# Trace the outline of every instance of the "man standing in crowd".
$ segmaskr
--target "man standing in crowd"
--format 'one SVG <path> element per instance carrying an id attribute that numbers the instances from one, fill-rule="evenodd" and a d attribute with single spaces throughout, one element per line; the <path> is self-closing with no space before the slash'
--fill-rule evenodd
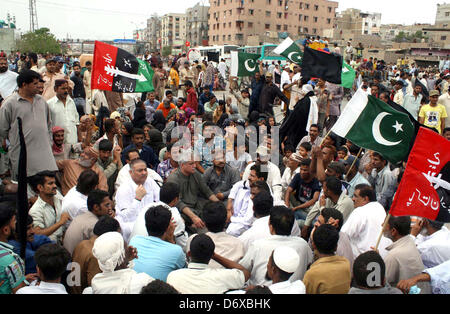
<path id="1" fill-rule="evenodd" d="M 86 94 L 84 85 L 83 78 L 81 75 L 81 68 L 79 64 L 75 64 L 73 67 L 73 73 L 71 77 L 70 78 L 73 82 L 74 83 L 73 94 L 73 99 L 75 103 L 78 112 L 80 116 L 85 115 L 83 114 L 88 113 L 86 106 Z"/>
<path id="2" fill-rule="evenodd" d="M 69 96 L 68 85 L 67 81 L 63 80 L 55 80 L 55 88 L 56 96 L 47 101 L 50 111 L 52 123 L 52 128 L 56 126 L 64 128 L 64 132 L 65 138 L 64 143 L 69 144 L 74 144 L 78 143 L 78 134 L 79 116 L 74 100 Z"/>
<path id="3" fill-rule="evenodd" d="M 17 78 L 18 74 L 8 69 L 8 62 L 6 56 L 4 57 L 0 57 L 0 105 L 2 101 L 1 99 L 5 99 L 14 92 L 17 88 Z"/>
<path id="4" fill-rule="evenodd" d="M 13 181 L 17 179 L 20 148 L 19 135 L 19 130 L 17 118 L 22 118 L 23 133 L 28 151 L 33 153 L 27 153 L 27 177 L 32 176 L 44 170 L 57 171 L 56 163 L 52 153 L 51 142 L 51 116 L 49 108 L 44 98 L 39 95 L 39 82 L 40 78 L 39 74 L 31 70 L 25 70 L 19 74 L 17 79 L 19 90 L 6 100 L 3 103 L 0 109 L 0 138 L 8 138 L 10 144 L 8 153 L 11 163 L 11 173 Z"/>

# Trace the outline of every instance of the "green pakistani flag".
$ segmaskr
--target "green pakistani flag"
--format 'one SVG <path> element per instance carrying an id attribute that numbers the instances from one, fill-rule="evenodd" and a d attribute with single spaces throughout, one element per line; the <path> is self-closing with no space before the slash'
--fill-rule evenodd
<path id="1" fill-rule="evenodd" d="M 274 48 L 274 52 L 285 57 L 291 61 L 292 62 L 301 65 L 303 56 L 303 53 L 301 49 L 292 39 L 288 37 L 275 49 Z"/>
<path id="2" fill-rule="evenodd" d="M 406 161 L 409 154 L 409 149 L 415 133 L 415 129 L 407 114 L 394 110 L 392 107 L 371 95 L 367 95 L 363 90 L 359 89 L 347 105 L 340 117 L 332 129 L 334 133 L 349 140 L 359 146 L 368 149 L 376 151 L 382 155 L 386 159 L 393 163 L 397 163 L 401 161 Z"/>
<path id="3" fill-rule="evenodd" d="M 154 91 L 153 80 L 154 72 L 149 63 L 139 59 L 137 59 L 139 66 L 138 74 L 139 78 L 136 82 L 136 87 L 135 92 L 143 92 Z"/>
<path id="4" fill-rule="evenodd" d="M 355 70 L 344 61 L 342 70 L 341 79 L 342 83 L 340 84 L 345 88 L 352 88 L 353 86 L 354 81 L 356 77 L 356 73 Z"/>
<path id="5" fill-rule="evenodd" d="M 257 54 L 243 53 L 235 51 L 231 51 L 231 76 L 242 77 L 255 75 L 255 73 L 259 72 L 259 66 L 258 61 L 262 55 Z"/>

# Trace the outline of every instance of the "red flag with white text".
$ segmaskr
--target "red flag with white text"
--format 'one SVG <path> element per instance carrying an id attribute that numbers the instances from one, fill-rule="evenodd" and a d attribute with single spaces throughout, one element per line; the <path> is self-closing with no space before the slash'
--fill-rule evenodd
<path id="1" fill-rule="evenodd" d="M 442 136 L 431 130 L 421 127 L 418 133 L 413 147 L 410 154 L 406 168 L 394 199 L 390 212 L 391 216 L 418 216 L 442 222 L 450 222 L 450 142 Z"/>

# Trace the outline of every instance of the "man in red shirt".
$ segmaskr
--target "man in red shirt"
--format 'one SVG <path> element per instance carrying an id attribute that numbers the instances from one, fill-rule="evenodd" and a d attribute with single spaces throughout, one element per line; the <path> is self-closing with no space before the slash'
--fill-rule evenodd
<path id="1" fill-rule="evenodd" d="M 184 110 L 187 108 L 191 108 L 195 113 L 198 113 L 198 101 L 196 92 L 191 81 L 186 81 L 184 85 L 187 95 L 187 99 L 185 104 L 179 109 Z"/>

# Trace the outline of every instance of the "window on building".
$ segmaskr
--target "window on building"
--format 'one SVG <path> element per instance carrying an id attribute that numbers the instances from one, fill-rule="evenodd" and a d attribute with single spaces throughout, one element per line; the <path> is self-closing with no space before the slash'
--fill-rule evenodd
<path id="1" fill-rule="evenodd" d="M 305 9 L 309 10 L 309 6 L 310 6 L 307 2 L 305 5 Z"/>
<path id="2" fill-rule="evenodd" d="M 304 33 L 308 33 L 309 31 L 310 30 L 306 27 L 303 29 Z"/>
<path id="3" fill-rule="evenodd" d="M 313 17 L 314 22 L 316 23 L 318 21 L 318 17 Z"/>
<path id="4" fill-rule="evenodd" d="M 284 25 L 283 28 L 284 31 L 287 31 L 288 29 L 288 25 Z"/>
<path id="5" fill-rule="evenodd" d="M 232 16 L 232 10 L 229 10 L 229 15 Z"/>
<path id="6" fill-rule="evenodd" d="M 332 7 L 328 7 L 328 13 L 331 13 L 332 11 Z"/>
<path id="7" fill-rule="evenodd" d="M 265 24 L 265 29 L 268 30 L 270 29 L 270 24 Z"/>
<path id="8" fill-rule="evenodd" d="M 450 16 L 450 12 L 445 12 L 445 16 L 448 17 Z"/>
<path id="9" fill-rule="evenodd" d="M 299 7 L 299 9 L 303 9 L 303 2 L 300 2 Z"/>
<path id="10" fill-rule="evenodd" d="M 309 17 L 308 16 L 304 16 L 304 21 L 308 21 L 309 19 Z"/>
<path id="11" fill-rule="evenodd" d="M 316 34 L 317 33 L 317 29 L 315 28 L 313 28 L 313 34 Z"/>
<path id="12" fill-rule="evenodd" d="M 249 9 L 249 15 L 254 15 L 254 10 L 253 9 Z"/>
<path id="13" fill-rule="evenodd" d="M 327 18 L 327 24 L 331 24 L 331 19 L 329 18 Z"/>
<path id="14" fill-rule="evenodd" d="M 223 23 L 223 27 L 225 30 L 226 26 L 226 23 Z"/>
<path id="15" fill-rule="evenodd" d="M 266 4 L 270 5 L 271 4 L 271 0 L 266 0 Z"/>
<path id="16" fill-rule="evenodd" d="M 447 40 L 447 36 L 441 36 L 441 40 L 443 41 Z"/>
<path id="17" fill-rule="evenodd" d="M 226 35 L 223 35 L 223 41 L 227 40 L 226 39 Z"/>
<path id="18" fill-rule="evenodd" d="M 228 40 L 231 41 L 231 35 L 228 35 Z"/>
<path id="19" fill-rule="evenodd" d="M 318 11 L 319 7 L 318 5 L 314 5 L 314 10 L 317 11 Z"/>
<path id="20" fill-rule="evenodd" d="M 301 14 L 299 14 L 299 21 L 302 21 L 303 15 Z"/>
<path id="21" fill-rule="evenodd" d="M 271 16 L 271 12 L 270 11 L 266 11 L 265 13 L 266 17 L 270 17 Z"/>
<path id="22" fill-rule="evenodd" d="M 253 23 L 252 22 L 248 22 L 248 28 L 253 28 Z"/>
<path id="23" fill-rule="evenodd" d="M 282 13 L 278 12 L 277 15 L 278 18 L 281 18 L 282 17 Z"/>
<path id="24" fill-rule="evenodd" d="M 229 22 L 228 27 L 231 28 L 231 24 L 233 23 Z"/>

